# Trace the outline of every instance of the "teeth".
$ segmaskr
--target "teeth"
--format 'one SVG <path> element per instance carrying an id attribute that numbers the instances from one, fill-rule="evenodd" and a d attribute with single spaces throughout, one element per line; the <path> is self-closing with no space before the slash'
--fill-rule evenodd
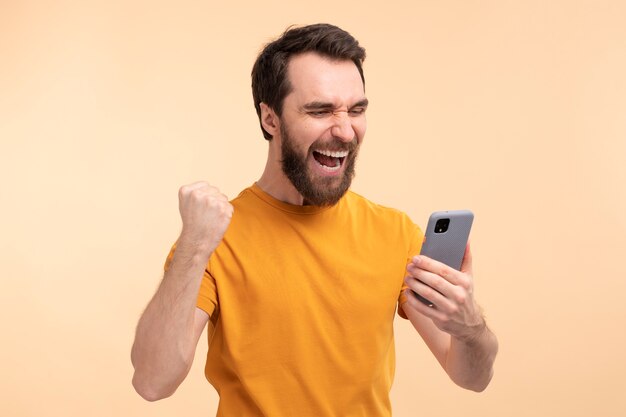
<path id="1" fill-rule="evenodd" d="M 347 156 L 349 152 L 347 151 L 336 151 L 320 150 L 315 151 L 323 155 L 338 158 L 343 158 Z"/>

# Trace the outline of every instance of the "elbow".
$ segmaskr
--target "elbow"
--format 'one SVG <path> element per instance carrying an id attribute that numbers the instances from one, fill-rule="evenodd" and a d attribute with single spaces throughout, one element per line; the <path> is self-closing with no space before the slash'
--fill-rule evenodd
<path id="1" fill-rule="evenodd" d="M 154 402 L 171 396 L 175 391 L 175 389 L 170 389 L 168 390 L 164 389 L 160 389 L 152 384 L 147 379 L 139 377 L 136 371 L 132 380 L 132 384 L 136 392 L 145 400 L 150 402 Z"/>
<path id="2" fill-rule="evenodd" d="M 493 371 L 491 371 L 488 376 L 484 380 L 480 381 L 476 381 L 472 384 L 466 387 L 466 389 L 473 391 L 477 393 L 480 393 L 486 390 L 486 389 L 489 385 L 493 376 Z"/>
<path id="3" fill-rule="evenodd" d="M 152 378 L 141 371 L 140 365 L 138 362 L 136 352 L 136 345 L 133 345 L 131 352 L 131 362 L 135 370 L 132 379 L 132 385 L 135 391 L 145 400 L 151 402 L 157 401 L 161 399 L 166 398 L 172 394 L 167 395 L 156 388 Z"/>
<path id="4" fill-rule="evenodd" d="M 485 391 L 486 389 L 489 385 L 493 377 L 494 373 L 493 368 L 491 368 L 487 377 L 481 384 L 477 384 L 474 388 L 469 388 L 478 393 Z"/>
<path id="5" fill-rule="evenodd" d="M 493 368 L 491 368 L 487 374 L 483 376 L 478 378 L 466 379 L 459 379 L 451 378 L 455 384 L 462 388 L 478 393 L 484 392 L 489 385 L 493 377 Z"/>
<path id="6" fill-rule="evenodd" d="M 191 368 L 193 358 L 192 354 L 185 357 L 181 355 L 167 358 L 157 357 L 145 353 L 141 354 L 134 345 L 131 354 L 131 361 L 134 368 L 134 372 L 132 382 L 133 387 L 140 396 L 147 401 L 154 402 L 172 396 L 183 381 Z"/>

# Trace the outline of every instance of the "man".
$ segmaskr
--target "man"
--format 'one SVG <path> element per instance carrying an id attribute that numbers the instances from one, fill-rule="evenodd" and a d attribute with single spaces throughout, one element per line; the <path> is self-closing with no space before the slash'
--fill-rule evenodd
<path id="1" fill-rule="evenodd" d="M 395 367 L 393 321 L 397 302 L 399 315 L 409 319 L 453 381 L 465 388 L 482 391 L 490 381 L 498 343 L 487 327 L 472 294 L 471 257 L 468 246 L 460 272 L 418 254 L 424 236 L 405 214 L 373 203 L 348 190 L 354 173 L 354 164 L 366 130 L 366 99 L 362 66 L 366 52 L 350 34 L 334 26 L 321 24 L 287 30 L 279 39 L 267 45 L 258 57 L 252 72 L 253 97 L 263 133 L 269 144 L 267 164 L 260 179 L 231 202 L 214 187 L 201 181 L 181 188 L 179 194 L 182 232 L 167 260 L 164 279 L 140 320 L 132 353 L 135 389 L 148 401 L 170 396 L 188 374 L 202 329 L 210 322 L 206 377 L 220 394 L 218 416 L 391 416 L 389 393 Z M 430 308 L 417 300 L 411 289 L 434 303 Z"/>

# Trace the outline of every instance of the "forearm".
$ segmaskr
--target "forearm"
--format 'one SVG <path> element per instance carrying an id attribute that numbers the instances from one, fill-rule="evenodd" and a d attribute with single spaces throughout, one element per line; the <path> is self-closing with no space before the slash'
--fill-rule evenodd
<path id="1" fill-rule="evenodd" d="M 498 349 L 498 342 L 496 337 L 483 322 L 483 325 L 479 332 L 476 336 L 464 338 L 451 337 L 449 349 L 447 353 L 445 365 L 446 371 L 452 380 L 458 385 L 464 388 L 479 392 L 484 390 L 488 385 L 493 375 L 493 365 Z"/>
<path id="2" fill-rule="evenodd" d="M 156 293 L 143 314 L 137 327 L 135 341 L 132 348 L 131 359 L 135 370 L 133 381 L 136 390 L 146 399 L 153 400 L 171 395 L 185 378 L 191 366 L 197 340 L 194 340 L 194 317 L 198 292 L 211 250 L 185 241 L 181 235 L 171 263 Z"/>

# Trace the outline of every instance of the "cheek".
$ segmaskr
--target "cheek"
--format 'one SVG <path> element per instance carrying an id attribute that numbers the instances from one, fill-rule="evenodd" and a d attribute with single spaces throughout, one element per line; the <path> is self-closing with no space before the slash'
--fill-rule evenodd
<path id="1" fill-rule="evenodd" d="M 292 136 L 292 142 L 294 142 L 294 145 L 302 155 L 302 156 L 307 157 L 311 153 L 311 149 L 316 141 L 320 136 L 313 136 L 313 130 L 305 129 Z"/>
<path id="2" fill-rule="evenodd" d="M 313 144 L 317 141 L 323 141 L 326 137 L 330 135 L 330 125 L 321 121 L 313 121 L 305 124 L 301 127 L 303 128 L 298 131 L 298 137 L 303 146 L 308 149 Z"/>
<path id="3" fill-rule="evenodd" d="M 363 116 L 363 119 L 357 121 L 353 124 L 353 128 L 358 139 L 359 144 L 363 139 L 364 138 L 367 126 L 367 122 L 365 118 Z"/>

